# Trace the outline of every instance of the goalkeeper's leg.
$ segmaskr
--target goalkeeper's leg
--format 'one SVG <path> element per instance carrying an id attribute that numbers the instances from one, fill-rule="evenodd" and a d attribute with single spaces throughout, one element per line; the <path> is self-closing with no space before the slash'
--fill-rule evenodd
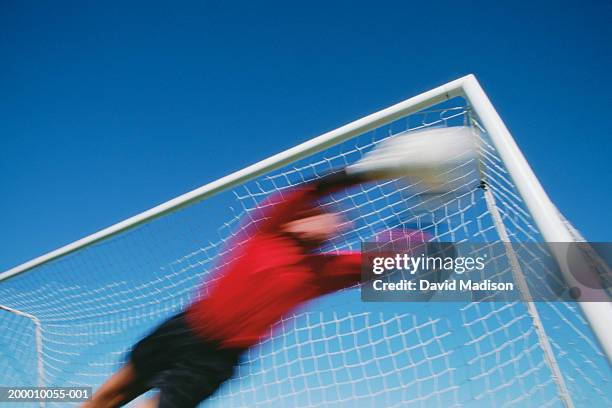
<path id="1" fill-rule="evenodd" d="M 108 408 L 119 407 L 127 403 L 148 390 L 139 380 L 136 372 L 132 364 L 128 363 L 104 383 L 96 392 L 92 397 L 92 399 L 84 404 L 82 408 Z"/>
<path id="2" fill-rule="evenodd" d="M 84 408 L 109 408 L 121 406 L 147 391 L 153 389 L 159 390 L 159 396 L 146 402 L 144 406 L 165 408 L 176 407 L 187 408 L 194 407 L 214 393 L 222 383 L 230 378 L 241 354 L 241 350 L 237 350 L 221 348 L 217 342 L 201 338 L 189 328 L 184 319 L 184 313 L 180 313 L 165 322 L 135 346 L 129 356 L 129 362 L 118 372 L 114 375 L 96 392 L 91 401 L 84 405 Z"/>

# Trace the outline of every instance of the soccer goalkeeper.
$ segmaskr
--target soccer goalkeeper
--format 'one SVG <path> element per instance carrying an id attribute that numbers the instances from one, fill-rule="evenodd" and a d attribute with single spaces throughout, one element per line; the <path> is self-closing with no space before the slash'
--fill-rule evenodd
<path id="1" fill-rule="evenodd" d="M 406 176 L 419 179 L 424 186 L 440 195 L 451 186 L 448 169 L 473 157 L 474 151 L 471 129 L 463 127 L 451 127 L 397 135 L 380 144 L 356 163 L 340 171 L 272 196 L 250 215 L 255 221 L 228 245 L 228 254 L 220 261 L 218 273 L 201 292 L 200 296 L 184 311 L 168 320 L 134 346 L 125 366 L 105 383 L 85 406 L 89 408 L 121 406 L 152 388 L 160 390 L 156 397 L 145 402 L 145 406 L 167 408 L 171 407 L 184 408 L 193 407 L 214 393 L 222 383 L 231 377 L 241 354 L 268 334 L 272 326 L 295 307 L 311 299 L 357 284 L 361 274 L 361 253 L 325 254 L 319 250 L 324 243 L 338 234 L 344 221 L 339 214 L 323 211 L 318 201 L 332 192 L 375 179 Z"/>
<path id="2" fill-rule="evenodd" d="M 157 396 L 142 403 L 147 407 L 193 407 L 214 393 L 222 383 L 231 377 L 241 354 L 268 334 L 272 326 L 295 307 L 313 298 L 357 284 L 360 278 L 361 253 L 324 254 L 314 252 L 324 243 L 338 233 L 344 220 L 339 214 L 324 211 L 318 204 L 319 200 L 330 193 L 369 180 L 365 176 L 357 174 L 350 175 L 343 170 L 270 197 L 259 206 L 252 218 L 260 220 L 251 224 L 236 241 L 220 264 L 224 265 L 196 300 L 181 313 L 169 319 L 133 347 L 126 365 L 102 385 L 85 407 L 89 408 L 121 406 L 150 389 L 158 389 Z"/>

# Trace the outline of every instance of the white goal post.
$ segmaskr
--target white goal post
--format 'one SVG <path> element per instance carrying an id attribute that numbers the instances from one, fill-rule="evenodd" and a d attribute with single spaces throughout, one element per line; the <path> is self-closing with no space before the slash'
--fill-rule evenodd
<path id="1" fill-rule="evenodd" d="M 322 169 L 353 162 L 382 137 L 394 136 L 398 122 L 405 121 L 401 131 L 462 121 L 485 133 L 482 161 L 492 192 L 479 197 L 473 192 L 455 197 L 440 210 L 441 215 L 430 224 L 436 238 L 476 237 L 511 242 L 530 237 L 547 242 L 572 242 L 577 239 L 549 198 L 503 122 L 474 76 L 468 75 L 326 133 L 0 274 L 0 310 L 15 311 L 36 321 L 38 381 L 67 381 L 74 385 L 99 385 L 106 375 L 117 367 L 120 357 L 143 330 L 173 310 L 184 306 L 202 274 L 194 276 L 194 270 L 214 268 L 212 261 L 238 226 L 237 220 L 269 193 L 298 183 L 307 174 L 317 174 Z M 425 318 L 405 309 L 405 303 L 376 312 L 349 308 L 345 292 L 330 300 L 339 310 L 307 309 L 296 314 L 293 323 L 283 322 L 281 332 L 248 356 L 257 368 L 241 372 L 210 404 L 294 406 L 350 406 L 352 400 L 370 406 L 444 405 L 455 406 L 477 406 L 481 403 L 508 406 L 578 406 L 611 401 L 608 392 L 612 389 L 609 366 L 612 355 L 612 306 L 604 289 L 587 288 L 573 278 L 566 264 L 566 254 L 551 246 L 551 251 L 569 285 L 580 288 L 583 295 L 603 301 L 561 306 L 524 304 L 458 306 L 457 317 L 435 312 Z M 174 248 L 180 240 L 197 240 L 197 234 L 181 211 L 232 189 L 241 212 L 219 226 L 219 237 L 184 248 Z M 404 191 L 390 199 L 390 193 L 361 190 L 350 199 L 338 198 L 338 202 L 355 207 L 372 206 L 360 218 L 363 231 L 345 241 L 347 247 L 372 235 L 372 211 L 393 220 L 420 217 Z M 74 277 L 82 271 L 108 272 L 130 270 L 146 274 L 152 267 L 158 272 L 149 279 L 131 285 L 130 275 L 117 272 L 116 282 L 106 277 L 89 287 Z M 143 232 L 142 227 L 168 219 L 167 238 L 155 232 Z M 47 281 L 54 268 L 75 283 L 64 286 Z M 574 335 L 580 343 L 576 356 L 564 349 Z M 146 260 L 146 254 L 162 246 L 170 255 L 157 255 L 154 261 Z M 124 249 L 103 247 L 117 237 L 125 240 Z M 85 365 L 78 365 L 68 349 L 77 346 Z M 92 336 L 87 346 L 66 336 Z M 558 337 L 547 334 L 548 326 L 563 326 Z M 130 235 L 146 234 L 146 245 L 130 239 Z M 451 341 L 456 325 L 466 333 Z M 129 304 L 118 298 L 117 293 L 132 296 Z M 0 378 L 0 386 L 14 380 L 18 377 Z M 158 292 L 159 308 L 148 291 Z M 36 273 L 48 275 L 39 286 Z M 118 334 L 127 327 L 134 331 L 128 336 Z M 463 101 L 459 107 L 445 103 L 459 99 Z M 118 310 L 115 318 L 102 306 Z M 0 352 L 7 347 L 0 334 Z M 447 333 L 440 332 L 442 325 L 451 325 Z M 390 358 L 376 348 L 380 343 Z M 464 220 L 473 211 L 474 221 Z M 336 380 L 337 387 L 324 384 Z M 401 396 L 390 395 L 402 389 Z M 32 299 L 41 295 L 39 304 Z M 79 317 L 78 310 L 88 311 Z M 309 351 L 301 350 L 308 343 Z"/>
<path id="2" fill-rule="evenodd" d="M 35 316 L 11 308 L 6 306 L 0 305 L 0 312 L 10 313 L 16 316 L 22 317 L 30 321 L 34 327 L 34 343 L 30 345 L 32 349 L 35 349 L 35 358 L 33 359 L 36 363 L 36 368 L 34 376 L 37 380 L 35 385 L 39 387 L 44 387 L 45 383 L 43 363 L 42 346 L 42 334 L 40 322 Z M 44 402 L 40 402 L 40 406 L 44 406 Z"/>

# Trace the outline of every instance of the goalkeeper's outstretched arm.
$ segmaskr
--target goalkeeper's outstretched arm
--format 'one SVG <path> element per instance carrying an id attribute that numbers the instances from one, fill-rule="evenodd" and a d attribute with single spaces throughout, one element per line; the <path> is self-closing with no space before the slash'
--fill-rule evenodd
<path id="1" fill-rule="evenodd" d="M 365 173 L 351 174 L 344 169 L 340 169 L 299 185 L 287 191 L 282 191 L 264 200 L 251 214 L 251 218 L 257 220 L 263 220 L 257 224 L 257 231 L 262 232 L 273 232 L 283 228 L 283 226 L 295 220 L 319 215 L 324 212 L 316 205 L 316 201 L 327 195 L 374 179 Z"/>

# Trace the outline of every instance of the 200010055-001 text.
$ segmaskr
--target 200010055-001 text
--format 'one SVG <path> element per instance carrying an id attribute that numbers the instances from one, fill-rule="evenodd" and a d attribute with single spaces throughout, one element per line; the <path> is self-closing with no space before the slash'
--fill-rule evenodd
<path id="1" fill-rule="evenodd" d="M 81 402 L 89 400 L 92 394 L 92 387 L 0 387 L 0 402 Z"/>

